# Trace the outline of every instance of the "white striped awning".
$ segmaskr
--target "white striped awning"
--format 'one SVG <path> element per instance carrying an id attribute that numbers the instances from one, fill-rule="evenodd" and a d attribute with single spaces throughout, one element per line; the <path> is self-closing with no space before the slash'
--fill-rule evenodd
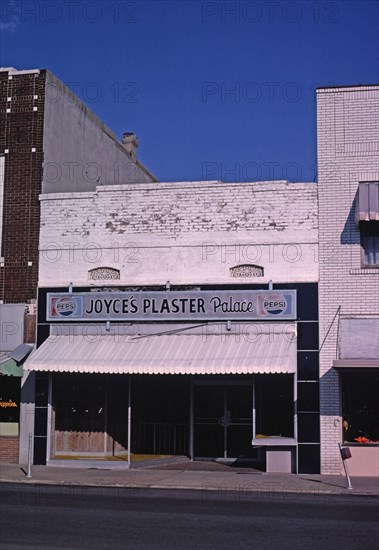
<path id="1" fill-rule="evenodd" d="M 339 357 L 333 361 L 333 367 L 338 369 L 355 368 L 361 369 L 372 368 L 379 368 L 379 341 L 378 337 L 379 331 L 379 318 L 341 318 L 339 326 Z"/>
<path id="2" fill-rule="evenodd" d="M 295 328 L 294 323 L 276 325 L 274 330 L 261 331 L 231 332 L 194 334 L 187 331 L 124 337 L 113 335 L 52 335 L 29 357 L 24 366 L 24 370 L 59 372 L 124 374 L 185 374 L 196 375 L 219 374 L 292 373 L 296 372 L 296 356 L 297 350 Z M 267 325 L 272 329 L 273 325 Z"/>

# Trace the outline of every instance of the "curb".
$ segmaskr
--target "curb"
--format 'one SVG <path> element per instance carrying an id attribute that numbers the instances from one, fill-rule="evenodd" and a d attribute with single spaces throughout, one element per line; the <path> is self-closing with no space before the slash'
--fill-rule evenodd
<path id="1" fill-rule="evenodd" d="M 331 496 L 343 496 L 347 495 L 354 496 L 378 498 L 379 495 L 365 491 L 354 492 L 344 487 L 336 487 L 336 490 L 321 490 L 308 488 L 296 490 L 295 489 L 279 488 L 274 486 L 270 488 L 257 486 L 253 488 L 232 487 L 222 483 L 218 485 L 209 483 L 201 486 L 195 485 L 190 487 L 187 485 L 177 485 L 173 486 L 161 484 L 149 484 L 135 483 L 127 484 L 113 483 L 102 484 L 87 482 L 71 482 L 62 481 L 29 479 L 25 480 L 4 479 L 0 479 L 0 484 L 29 485 L 37 486 L 42 485 L 61 487 L 77 487 L 125 489 L 167 490 L 194 491 L 205 493 L 233 493 L 263 495 L 278 494 L 283 496 L 288 494 L 295 495 L 313 495 L 314 497 Z"/>

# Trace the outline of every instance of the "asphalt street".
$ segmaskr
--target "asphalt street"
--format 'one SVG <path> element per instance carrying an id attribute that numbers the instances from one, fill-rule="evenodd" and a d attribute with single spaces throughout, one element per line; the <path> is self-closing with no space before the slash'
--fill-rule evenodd
<path id="1" fill-rule="evenodd" d="M 340 550 L 345 547 L 351 550 L 379 549 L 378 518 L 378 498 L 369 496 L 263 493 L 259 495 L 245 492 L 134 489 L 70 486 L 1 484 L 0 548 L 6 550 L 34 550 L 51 549 L 80 550 L 173 549 L 177 550 L 226 549 L 243 549 Z"/>

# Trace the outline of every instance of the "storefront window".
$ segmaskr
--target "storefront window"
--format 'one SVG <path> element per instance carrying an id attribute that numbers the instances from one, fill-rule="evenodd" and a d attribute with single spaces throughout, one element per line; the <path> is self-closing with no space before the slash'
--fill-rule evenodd
<path id="1" fill-rule="evenodd" d="M 90 374 L 71 373 L 73 374 L 54 374 L 52 383 L 53 387 L 52 395 L 53 399 L 53 420 L 52 427 L 53 433 L 54 457 L 70 455 L 113 456 L 124 456 L 127 448 L 128 410 L 128 377 L 122 375 Z M 46 425 L 47 419 L 42 419 Z"/>
<path id="2" fill-rule="evenodd" d="M 346 372 L 341 373 L 342 401 L 343 429 L 343 439 L 345 442 L 366 444 L 379 442 L 379 427 L 378 423 L 379 413 L 379 376 L 377 372 L 362 371 Z"/>
<path id="3" fill-rule="evenodd" d="M 265 375 L 257 375 L 255 379 L 256 413 L 256 437 L 273 436 L 294 437 L 294 430 L 293 375 Z"/>
<path id="4" fill-rule="evenodd" d="M 18 436 L 20 393 L 20 380 L 18 377 L 6 376 L 1 376 L 0 383 L 0 436 Z"/>
<path id="5" fill-rule="evenodd" d="M 56 430 L 80 432 L 104 432 L 105 394 L 104 380 L 97 376 L 90 377 L 81 375 L 73 375 L 64 379 L 58 379 L 55 385 L 54 398 L 54 404 L 56 408 Z"/>

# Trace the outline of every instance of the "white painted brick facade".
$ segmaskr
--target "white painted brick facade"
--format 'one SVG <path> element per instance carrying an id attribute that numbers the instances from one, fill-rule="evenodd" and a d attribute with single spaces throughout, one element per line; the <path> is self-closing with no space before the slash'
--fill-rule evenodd
<path id="1" fill-rule="evenodd" d="M 379 269 L 362 269 L 359 229 L 355 221 L 355 198 L 360 181 L 379 181 L 379 86 L 327 88 L 317 90 L 318 189 L 319 193 L 319 249 L 320 271 L 319 299 L 320 343 L 321 469 L 324 474 L 339 474 L 342 468 L 337 443 L 341 441 L 342 431 L 338 373 L 332 367 L 332 361 L 337 358 L 338 315 L 331 327 L 334 316 L 340 306 L 339 316 L 377 316 L 379 311 Z"/>
<path id="2" fill-rule="evenodd" d="M 97 284 L 89 280 L 89 270 L 106 267 L 121 270 L 117 285 L 160 285 L 169 280 L 172 284 L 219 284 L 242 282 L 266 285 L 270 279 L 275 283 L 286 282 L 314 282 L 318 280 L 317 215 L 317 185 L 313 183 L 292 183 L 278 181 L 246 183 L 196 182 L 158 183 L 97 187 L 96 192 L 53 194 L 41 195 L 40 268 L 39 287 Z M 230 273 L 230 268 L 242 264 L 252 264 L 264 267 L 264 277 L 250 277 L 237 280 Z"/>

